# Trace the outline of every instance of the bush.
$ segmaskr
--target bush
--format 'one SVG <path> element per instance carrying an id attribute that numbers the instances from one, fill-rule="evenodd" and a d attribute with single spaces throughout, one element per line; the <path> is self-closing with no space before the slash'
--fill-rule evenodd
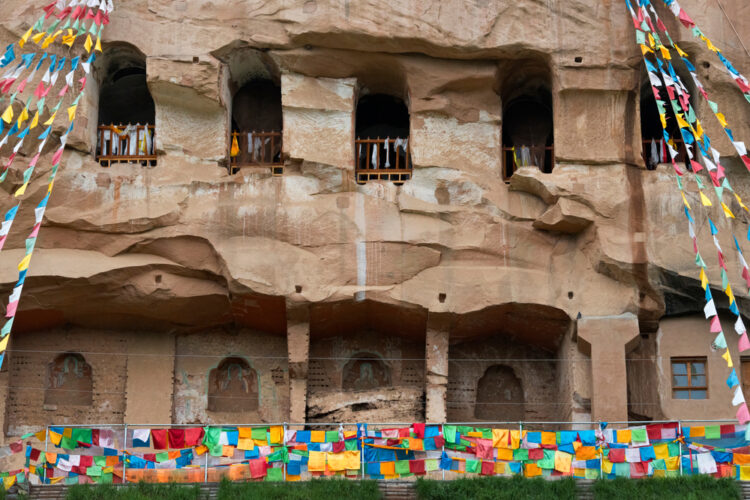
<path id="1" fill-rule="evenodd" d="M 336 500 L 340 499 L 353 500 L 379 500 L 381 496 L 376 480 L 360 481 L 333 479 L 315 479 L 305 482 L 280 483 L 260 482 L 233 483 L 225 479 L 221 484 L 219 489 L 218 500 Z"/>
<path id="2" fill-rule="evenodd" d="M 137 485 L 118 487 L 110 485 L 74 485 L 68 488 L 66 500 L 107 500 L 111 499 L 122 500 L 198 500 L 200 496 L 200 487 L 195 485 L 161 484 L 151 484 L 142 482 Z"/>
<path id="3" fill-rule="evenodd" d="M 685 476 L 677 478 L 654 478 L 634 479 L 618 478 L 611 480 L 597 480 L 594 484 L 593 490 L 595 499 L 609 500 L 632 499 L 647 500 L 651 499 L 668 500 L 716 500 L 741 499 L 739 484 L 734 479 L 728 478 L 716 479 L 709 476 Z"/>
<path id="4" fill-rule="evenodd" d="M 458 499 L 489 500 L 504 499 L 513 500 L 530 499 L 547 500 L 551 499 L 562 500 L 574 500 L 578 497 L 575 481 L 570 478 L 555 480 L 547 480 L 539 478 L 529 479 L 518 476 L 509 478 L 492 477 L 486 478 L 457 479 L 448 481 L 425 480 L 420 478 L 417 482 L 417 497 L 421 500 L 454 500 Z"/>

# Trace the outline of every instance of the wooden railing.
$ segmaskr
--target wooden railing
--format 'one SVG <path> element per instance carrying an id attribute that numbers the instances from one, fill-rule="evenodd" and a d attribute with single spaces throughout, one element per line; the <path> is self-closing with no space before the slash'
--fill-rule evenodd
<path id="1" fill-rule="evenodd" d="M 402 139 L 355 139 L 355 157 L 356 161 L 355 176 L 357 184 L 363 184 L 370 180 L 389 180 L 399 185 L 411 178 L 412 172 L 412 165 L 410 155 L 410 146 L 408 138 Z"/>
<path id="2" fill-rule="evenodd" d="M 236 143 L 238 149 L 230 153 L 232 171 L 235 172 L 241 167 L 246 166 L 271 166 L 273 175 L 280 175 L 283 173 L 282 144 L 282 132 L 278 131 L 254 131 L 244 132 L 233 132 L 231 146 L 233 150 Z"/>
<path id="3" fill-rule="evenodd" d="M 102 125 L 98 126 L 97 150 L 97 160 L 104 166 L 109 166 L 114 163 L 140 162 L 144 165 L 155 165 L 157 157 L 154 150 L 155 126 L 151 125 L 121 125 Z"/>
<path id="4" fill-rule="evenodd" d="M 502 147 L 502 170 L 504 180 L 508 181 L 513 174 L 519 167 L 516 161 L 516 156 L 520 162 L 520 148 L 515 148 L 515 154 L 513 147 Z M 550 173 L 554 166 L 555 155 L 554 154 L 554 145 L 544 147 L 544 157 L 542 160 L 542 165 L 534 165 L 534 157 L 531 158 L 531 165 L 537 166 L 541 170 L 546 173 Z"/>
<path id="5" fill-rule="evenodd" d="M 677 147 L 678 154 L 676 158 L 676 162 L 681 163 L 685 163 L 687 159 L 687 151 L 683 140 L 679 139 L 673 139 L 673 141 Z M 643 159 L 646 165 L 649 165 L 651 154 L 651 147 L 652 139 L 645 139 L 641 141 L 643 146 L 642 153 Z M 671 163 L 671 157 L 665 143 L 665 152 L 662 154 L 659 140 L 655 140 L 659 156 L 659 163 Z"/>

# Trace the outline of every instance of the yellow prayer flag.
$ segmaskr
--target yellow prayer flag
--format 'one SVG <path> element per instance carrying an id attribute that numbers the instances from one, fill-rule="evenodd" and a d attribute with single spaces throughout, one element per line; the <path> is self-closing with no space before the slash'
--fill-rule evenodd
<path id="1" fill-rule="evenodd" d="M 709 198 L 705 196 L 705 194 L 701 191 L 699 191 L 700 195 L 701 203 L 702 201 L 703 206 L 708 206 L 708 207 L 712 206 L 712 204 Z"/>
<path id="2" fill-rule="evenodd" d="M 95 46 L 95 51 L 102 52 L 102 48 L 100 38 L 97 38 L 97 40 Z"/>
<path id="3" fill-rule="evenodd" d="M 741 466 L 739 467 L 740 471 L 740 480 L 743 481 L 750 481 L 750 466 Z"/>
<path id="4" fill-rule="evenodd" d="M 72 29 L 68 29 L 68 33 L 65 35 L 63 35 L 62 42 L 63 44 L 68 46 L 71 47 L 74 43 L 76 38 L 76 34 L 74 33 Z"/>
<path id="5" fill-rule="evenodd" d="M 640 44 L 640 45 L 643 55 L 645 55 L 648 53 L 653 53 L 653 49 L 652 51 L 650 48 L 643 44 Z"/>
<path id="6" fill-rule="evenodd" d="M 46 33 L 44 31 L 40 31 L 40 32 L 36 34 L 31 38 L 34 43 L 39 44 L 44 37 Z"/>
<path id="7" fill-rule="evenodd" d="M 683 118 L 682 114 L 678 113 L 677 112 L 676 117 L 677 121 L 680 128 L 689 128 L 690 126 L 688 122 Z"/>
<path id="8" fill-rule="evenodd" d="M 325 441 L 325 431 L 311 431 L 311 442 L 316 443 L 324 443 Z"/>
<path id="9" fill-rule="evenodd" d="M 703 268 L 702 267 L 700 273 L 701 285 L 704 291 L 707 287 L 709 283 L 708 279 Z"/>
<path id="10" fill-rule="evenodd" d="M 715 46 L 714 46 L 710 39 L 704 37 L 706 44 L 708 49 L 715 52 L 717 52 L 720 50 Z"/>
<path id="11" fill-rule="evenodd" d="M 731 288 L 731 285 L 728 284 L 726 290 L 725 288 L 725 293 L 729 299 L 730 305 L 736 301 L 735 296 L 734 298 L 733 292 Z"/>
<path id="12" fill-rule="evenodd" d="M 30 124 L 29 126 L 31 130 L 32 129 L 36 128 L 38 126 L 39 116 L 39 111 L 37 111 Z"/>
<path id="13" fill-rule="evenodd" d="M 46 434 L 46 430 L 42 430 L 33 435 L 40 442 L 45 441 Z"/>
<path id="14" fill-rule="evenodd" d="M 18 265 L 18 272 L 28 269 L 29 264 L 31 257 L 32 253 L 29 253 L 22 259 Z"/>
<path id="15" fill-rule="evenodd" d="M 741 197 L 736 193 L 734 193 L 734 195 L 739 205 L 746 211 L 750 212 L 750 210 L 746 207 L 742 201 Z"/>
<path id="16" fill-rule="evenodd" d="M 6 350 L 10 335 L 7 335 L 1 339 L 0 342 L 0 353 L 4 352 Z"/>
<path id="17" fill-rule="evenodd" d="M 722 202 L 722 204 L 721 204 L 726 218 L 735 218 L 735 217 L 729 208 Z"/>
<path id="18" fill-rule="evenodd" d="M 725 353 L 722 355 L 722 359 L 723 357 L 727 363 L 727 365 L 730 369 L 731 368 L 733 367 L 733 363 L 731 357 L 730 351 L 727 349 Z"/>
<path id="19" fill-rule="evenodd" d="M 324 452 L 309 451 L 308 466 L 308 470 L 311 472 L 322 472 L 325 470 L 326 458 L 326 453 Z"/>
<path id="20" fill-rule="evenodd" d="M 13 119 L 14 115 L 11 103 L 6 109 L 2 115 L 2 120 L 9 124 L 10 124 Z"/>
<path id="21" fill-rule="evenodd" d="M 63 435 L 52 431 L 50 429 L 49 433 L 51 442 L 55 445 L 59 445 L 62 439 Z"/>
<path id="22" fill-rule="evenodd" d="M 554 432 L 542 432 L 541 435 L 541 444 L 544 445 L 555 445 L 556 443 L 556 433 Z"/>
<path id="23" fill-rule="evenodd" d="M 76 115 L 77 105 L 70 106 L 67 111 L 69 112 L 68 113 L 69 121 L 74 121 Z"/>
<path id="24" fill-rule="evenodd" d="M 677 44 L 674 44 L 674 46 L 678 53 L 681 57 L 688 57 L 688 54 L 681 50 Z"/>
<path id="25" fill-rule="evenodd" d="M 612 472 L 613 467 L 613 463 L 607 459 L 603 459 L 602 462 L 602 468 L 604 472 L 608 474 Z"/>
<path id="26" fill-rule="evenodd" d="M 664 59 L 669 60 L 671 60 L 671 55 L 668 49 L 662 45 L 660 48 L 661 53 Z"/>
<path id="27" fill-rule="evenodd" d="M 19 115 L 18 120 L 19 127 L 25 121 L 29 119 L 29 117 L 28 108 L 24 107 Z"/>
<path id="28" fill-rule="evenodd" d="M 675 456 L 673 457 L 669 457 L 664 459 L 665 461 L 667 470 L 674 471 L 679 469 L 679 462 L 680 458 L 679 456 Z"/>
<path id="29" fill-rule="evenodd" d="M 50 126 L 53 124 L 56 117 L 56 112 L 50 116 L 50 118 L 43 124 L 46 126 Z"/>
<path id="30" fill-rule="evenodd" d="M 497 458 L 498 460 L 509 461 L 513 461 L 513 450 L 508 448 L 501 448 L 497 450 Z"/>
<path id="31" fill-rule="evenodd" d="M 506 429 L 492 429 L 493 443 L 493 448 L 509 448 L 509 431 Z"/>
<path id="32" fill-rule="evenodd" d="M 691 209 L 691 207 L 686 198 L 684 194 L 685 193 L 681 191 L 681 195 L 684 203 L 687 208 L 690 209 Z"/>
<path id="33" fill-rule="evenodd" d="M 722 125 L 722 127 L 726 128 L 728 124 L 725 117 L 722 113 L 716 113 L 716 116 Z"/>
<path id="34" fill-rule="evenodd" d="M 630 443 L 631 439 L 631 431 L 626 429 L 627 430 L 617 430 L 616 432 L 617 438 L 617 442 L 620 443 Z"/>
<path id="35" fill-rule="evenodd" d="M 653 445 L 655 457 L 657 459 L 665 459 L 669 458 L 669 452 L 667 442 L 662 444 L 657 444 Z"/>
<path id="36" fill-rule="evenodd" d="M 93 43 L 90 35 L 87 35 L 87 36 L 86 40 L 84 44 L 84 48 L 86 49 L 87 53 L 90 53 L 92 47 L 92 43 Z"/>
<path id="37" fill-rule="evenodd" d="M 655 40 L 650 32 L 647 34 L 649 45 L 652 49 L 655 45 Z"/>
<path id="38" fill-rule="evenodd" d="M 666 116 L 664 114 L 660 114 L 660 120 L 662 124 L 662 128 L 664 129 L 668 129 L 667 128 Z"/>
<path id="39" fill-rule="evenodd" d="M 33 32 L 33 27 L 32 27 L 22 36 L 18 43 L 19 47 L 23 48 L 25 44 L 26 43 Z"/>
<path id="40" fill-rule="evenodd" d="M 346 469 L 345 458 L 344 453 L 329 453 L 327 456 L 328 469 L 331 471 L 342 471 Z"/>
<path id="41" fill-rule="evenodd" d="M 7 490 L 12 487 L 15 483 L 16 481 L 16 477 L 17 476 L 13 475 L 11 476 L 3 477 L 3 482 L 5 490 Z"/>
<path id="42" fill-rule="evenodd" d="M 554 470 L 564 473 L 569 473 L 571 469 L 572 459 L 572 455 L 568 453 L 559 451 L 555 451 L 554 460 Z"/>
<path id="43" fill-rule="evenodd" d="M 21 196 L 26 193 L 25 192 L 27 188 L 29 183 L 27 182 L 22 185 L 22 186 L 18 188 L 14 195 L 16 197 Z"/>
<path id="44" fill-rule="evenodd" d="M 41 49 L 45 49 L 54 42 L 54 41 L 62 32 L 62 30 L 58 30 L 58 31 L 51 35 L 47 36 L 47 37 L 43 42 L 41 45 Z"/>

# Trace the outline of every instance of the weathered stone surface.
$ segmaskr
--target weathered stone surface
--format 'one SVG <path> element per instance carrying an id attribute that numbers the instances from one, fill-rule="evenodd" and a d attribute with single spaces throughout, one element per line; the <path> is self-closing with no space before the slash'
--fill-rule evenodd
<path id="1" fill-rule="evenodd" d="M 102 398 L 92 411 L 60 411 L 59 417 L 114 423 L 145 414 L 147 404 L 123 393 L 142 390 L 145 380 L 127 374 L 149 370 L 160 362 L 136 357 L 140 336 L 160 336 L 159 351 L 178 355 L 155 371 L 162 382 L 173 370 L 173 385 L 156 393 L 165 399 L 153 413 L 180 423 L 217 423 L 248 419 L 207 411 L 208 372 L 229 356 L 245 356 L 257 376 L 260 407 L 249 419 L 283 422 L 291 410 L 296 419 L 407 421 L 475 418 L 481 379 L 504 376 L 524 392 L 526 419 L 589 419 L 593 407 L 590 359 L 576 349 L 575 319 L 633 314 L 644 331 L 674 336 L 674 326 L 659 326 L 663 316 L 701 311 L 701 294 L 681 198 L 670 169 L 642 170 L 640 155 L 640 57 L 625 8 L 619 3 L 588 0 L 495 2 L 446 0 L 407 2 L 308 0 L 236 1 L 134 0 L 119 2 L 105 33 L 105 47 L 114 51 L 129 43 L 144 56 L 148 84 L 155 102 L 157 165 L 121 164 L 105 168 L 94 161 L 101 65 L 82 101 L 26 281 L 11 345 L 9 384 L 26 375 L 42 385 L 51 356 L 25 356 L 12 350 L 47 342 L 52 350 L 92 351 L 106 338 L 128 356 L 100 381 Z M 413 177 L 401 187 L 385 181 L 356 185 L 354 176 L 357 99 L 372 92 L 400 96 L 409 107 Z M 268 78 L 281 86 L 284 175 L 272 176 L 269 168 L 251 167 L 228 173 L 233 94 L 254 77 Z M 503 177 L 503 112 L 509 96 L 527 79 L 548 81 L 554 127 L 555 170 L 547 175 L 532 167 L 521 167 L 506 184 Z M 672 19 L 664 17 L 673 35 L 691 54 L 707 91 L 727 116 L 737 137 L 750 137 L 750 108 L 714 57 Z M 14 283 L 26 236 L 35 222 L 32 207 L 44 196 L 51 163 L 46 149 L 0 258 L 0 285 L 7 297 Z M 741 207 L 724 192 L 735 221 L 701 210 L 695 185 L 686 182 L 687 198 L 694 208 L 698 240 L 712 284 L 722 282 L 705 219 L 710 214 L 725 250 L 746 230 Z M 683 5 L 744 74 L 750 74 L 750 62 L 726 20 L 704 1 L 684 0 Z M 345 390 L 343 372 L 359 356 L 382 360 L 400 385 L 379 390 Z M 749 200 L 750 180 L 705 104 L 695 106 L 737 192 Z M 55 414 L 36 419 L 37 397 L 20 392 L 10 394 L 4 413 L 10 435 L 53 422 Z M 38 8 L 25 0 L 3 0 L 0 47 L 12 42 L 38 18 Z M 680 417 L 685 408 L 634 389 L 637 415 Z M 27 143 L 0 188 L 2 213 L 17 202 L 12 196 L 34 148 Z M 745 44 L 750 46 L 750 7 L 740 0 L 722 1 Z M 644 356 L 688 355 L 667 339 L 644 341 Z M 442 314 L 448 324 L 438 335 L 428 334 L 428 316 Z M 728 274 L 733 290 L 743 290 L 739 272 Z M 633 380 L 643 380 L 644 374 L 627 365 Z M 701 415 L 722 416 L 707 403 Z M 93 371 L 106 374 L 106 367 L 95 359 Z M 182 358 L 204 350 L 209 359 Z M 702 327 L 692 321 L 678 324 L 698 330 Z M 300 352 L 287 342 L 309 344 Z M 668 394 L 668 383 L 661 379 L 660 393 Z M 0 148 L 0 165 L 11 151 Z M 297 308 L 312 312 L 298 319 Z M 747 300 L 738 293 L 742 312 Z"/>
<path id="2" fill-rule="evenodd" d="M 573 234 L 581 232 L 593 222 L 594 218 L 593 212 L 583 204 L 564 198 L 560 198 L 555 204 L 534 221 L 533 227 L 537 229 Z"/>

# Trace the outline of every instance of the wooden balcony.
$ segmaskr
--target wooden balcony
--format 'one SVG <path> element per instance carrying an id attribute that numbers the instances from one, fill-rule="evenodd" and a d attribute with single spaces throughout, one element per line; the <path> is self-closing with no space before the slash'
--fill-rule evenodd
<path id="1" fill-rule="evenodd" d="M 155 166 L 157 158 L 154 147 L 155 131 L 155 125 L 102 125 L 98 127 L 97 149 L 96 156 L 97 162 L 108 168 L 112 163 L 139 163 L 144 166 Z"/>
<path id="2" fill-rule="evenodd" d="M 504 181 L 509 182 L 512 175 L 518 170 L 519 166 L 517 163 L 516 158 L 518 155 L 518 147 L 516 150 L 514 155 L 514 148 L 510 147 L 502 147 L 502 169 Z M 534 157 L 531 158 L 531 166 L 538 166 L 544 173 L 550 173 L 554 166 L 554 146 L 544 146 L 544 156 L 542 165 L 534 165 Z"/>
<path id="3" fill-rule="evenodd" d="M 396 185 L 400 185 L 411 178 L 413 170 L 410 155 L 410 145 L 407 139 L 355 139 L 355 155 L 356 161 L 355 176 L 357 184 L 363 184 L 371 180 L 385 180 L 394 182 Z"/>
<path id="4" fill-rule="evenodd" d="M 236 144 L 239 148 L 230 155 L 231 160 L 230 162 L 232 173 L 236 173 L 241 167 L 256 166 L 264 166 L 271 167 L 272 175 L 283 175 L 284 163 L 281 156 L 282 146 L 282 131 L 268 131 L 232 132 L 232 145 Z"/>

